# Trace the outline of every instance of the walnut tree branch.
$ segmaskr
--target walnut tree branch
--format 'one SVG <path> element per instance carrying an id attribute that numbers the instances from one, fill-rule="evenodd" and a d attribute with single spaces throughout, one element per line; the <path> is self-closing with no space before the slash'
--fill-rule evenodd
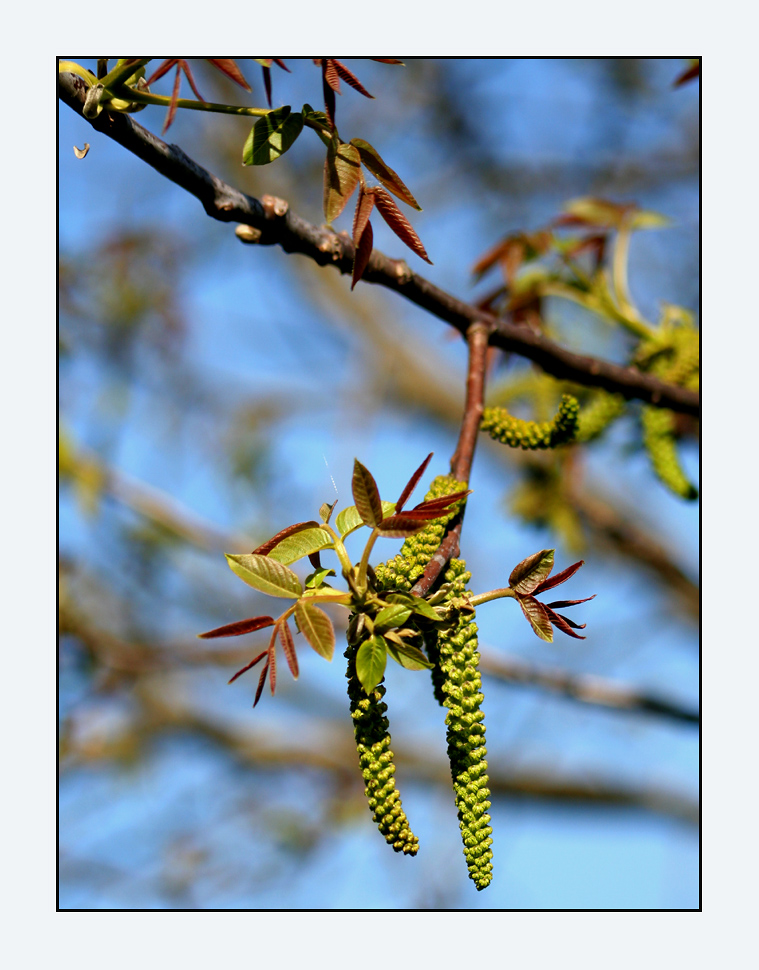
<path id="1" fill-rule="evenodd" d="M 555 377 L 621 394 L 628 399 L 637 399 L 681 413 L 699 415 L 699 394 L 671 385 L 633 368 L 570 352 L 543 335 L 501 320 L 451 295 L 409 269 L 405 261 L 392 259 L 375 250 L 362 279 L 391 289 L 467 335 L 471 323 L 482 322 L 491 329 L 490 344 L 532 360 Z M 104 111 L 96 118 L 86 119 L 96 130 L 107 135 L 198 199 L 209 216 L 220 221 L 240 223 L 257 231 L 255 241 L 262 245 L 278 245 L 287 253 L 302 253 L 321 265 L 333 265 L 346 276 L 352 273 L 354 248 L 349 235 L 311 224 L 290 211 L 287 202 L 266 196 L 260 201 L 241 192 L 201 167 L 177 146 L 167 144 L 133 120 L 128 114 Z M 75 75 L 64 72 L 58 74 L 59 98 L 82 117 L 87 84 Z"/>

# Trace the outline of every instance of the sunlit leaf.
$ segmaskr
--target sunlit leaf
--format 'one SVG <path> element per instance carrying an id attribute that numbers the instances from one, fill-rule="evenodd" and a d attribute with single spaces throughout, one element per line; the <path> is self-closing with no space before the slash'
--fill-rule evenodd
<path id="1" fill-rule="evenodd" d="M 245 143 L 243 151 L 243 165 L 265 165 L 277 159 L 289 149 L 298 137 L 303 127 L 303 115 L 299 112 L 292 112 L 290 106 L 285 106 L 269 112 L 255 123 Z"/>
<path id="2" fill-rule="evenodd" d="M 518 596 L 517 600 L 524 614 L 530 623 L 537 636 L 548 642 L 553 642 L 553 632 L 550 617 L 547 608 L 532 596 Z"/>
<path id="3" fill-rule="evenodd" d="M 375 479 L 368 470 L 355 458 L 352 482 L 352 492 L 355 504 L 362 521 L 369 526 L 376 527 L 381 522 L 383 517 L 382 506 L 379 491 Z"/>
<path id="4" fill-rule="evenodd" d="M 334 509 L 338 502 L 338 499 L 336 499 L 331 505 L 325 502 L 321 506 L 319 511 L 320 517 L 325 524 L 328 524 Z"/>
<path id="5" fill-rule="evenodd" d="M 309 529 L 319 527 L 319 523 L 314 520 L 303 521 L 287 527 L 279 532 L 274 536 L 253 550 L 253 554 L 266 555 L 274 548 L 286 538 L 299 532 Z"/>
<path id="6" fill-rule="evenodd" d="M 324 183 L 323 206 L 326 220 L 329 225 L 341 214 L 359 182 L 361 164 L 358 151 L 352 145 L 341 143 L 335 138 L 328 147 L 324 169 Z"/>
<path id="7" fill-rule="evenodd" d="M 286 538 L 278 544 L 268 553 L 268 557 L 285 565 L 305 557 L 319 550 L 333 546 L 332 536 L 325 530 L 321 528 L 311 528 L 299 532 Z"/>
<path id="8" fill-rule="evenodd" d="M 403 593 L 392 593 L 384 597 L 388 602 L 402 604 L 407 607 L 414 613 L 422 616 L 432 621 L 439 622 L 441 618 L 431 605 L 427 601 L 422 598 Z"/>
<path id="9" fill-rule="evenodd" d="M 431 265 L 432 264 L 418 235 L 391 197 L 387 191 L 377 187 L 374 191 L 376 207 L 387 224 L 400 239 L 419 256 Z"/>
<path id="10" fill-rule="evenodd" d="M 375 200 L 374 192 L 365 190 L 362 184 L 357 200 L 352 229 L 352 236 L 354 245 L 358 248 L 363 234 L 369 224 L 369 218 L 373 209 Z"/>
<path id="11" fill-rule="evenodd" d="M 553 567 L 555 549 L 544 549 L 522 560 L 512 571 L 509 578 L 509 585 L 516 592 L 522 594 L 531 594 L 548 575 Z"/>
<path id="12" fill-rule="evenodd" d="M 306 589 L 303 594 L 303 598 L 312 603 L 315 602 L 332 603 L 346 606 L 350 606 L 352 602 L 352 597 L 351 593 L 329 588 L 322 587 L 317 589 Z"/>
<path id="13" fill-rule="evenodd" d="M 328 661 L 332 660 L 335 644 L 335 634 L 332 622 L 325 612 L 311 603 L 301 599 L 296 603 L 295 614 L 299 629 L 308 642 L 317 653 Z"/>
<path id="14" fill-rule="evenodd" d="M 383 677 L 386 665 L 387 655 L 387 644 L 383 637 L 374 635 L 361 644 L 356 655 L 356 674 L 364 690 L 368 694 L 379 684 Z"/>
<path id="15" fill-rule="evenodd" d="M 305 582 L 306 589 L 318 588 L 327 577 L 336 575 L 335 570 L 328 568 L 318 568 L 309 576 L 308 576 Z"/>
<path id="16" fill-rule="evenodd" d="M 271 616 L 260 616 L 227 624 L 204 633 L 198 634 L 200 638 L 206 639 L 237 636 L 256 631 L 271 625 L 275 622 Z"/>
<path id="17" fill-rule="evenodd" d="M 226 558 L 231 569 L 247 584 L 260 591 L 274 596 L 286 598 L 298 598 L 303 591 L 300 581 L 295 573 L 284 565 L 266 556 L 254 554 L 233 555 L 227 554 Z"/>
<path id="18" fill-rule="evenodd" d="M 356 506 L 349 506 L 342 510 L 335 519 L 335 527 L 342 539 L 351 531 L 364 524 L 359 512 Z M 396 507 L 395 503 L 382 500 L 381 504 L 383 517 L 393 514 Z"/>
<path id="19" fill-rule="evenodd" d="M 420 211 L 421 207 L 407 187 L 394 170 L 387 165 L 375 148 L 363 139 L 353 138 L 350 143 L 358 149 L 362 163 L 387 189 L 407 204 Z"/>

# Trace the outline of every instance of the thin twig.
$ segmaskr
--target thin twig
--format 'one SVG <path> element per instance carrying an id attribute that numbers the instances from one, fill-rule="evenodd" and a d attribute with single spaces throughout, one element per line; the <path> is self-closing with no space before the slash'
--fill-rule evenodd
<path id="1" fill-rule="evenodd" d="M 572 353 L 543 335 L 504 321 L 460 300 L 411 271 L 404 260 L 391 259 L 375 249 L 362 279 L 391 289 L 456 328 L 464 336 L 473 322 L 483 323 L 491 329 L 490 344 L 532 360 L 554 377 L 605 390 L 693 416 L 699 415 L 699 393 L 667 384 L 648 374 L 599 359 Z M 105 111 L 96 118 L 86 120 L 98 131 L 107 135 L 198 199 L 209 216 L 223 222 L 233 222 L 251 226 L 260 232 L 259 245 L 279 245 L 285 252 L 305 254 L 320 265 L 333 265 L 344 275 L 352 274 L 354 247 L 347 233 L 338 234 L 326 227 L 316 227 L 292 213 L 286 201 L 264 196 L 261 201 L 238 191 L 197 164 L 176 145 L 168 145 L 125 114 Z M 87 84 L 75 75 L 64 72 L 58 75 L 59 97 L 81 116 Z"/>

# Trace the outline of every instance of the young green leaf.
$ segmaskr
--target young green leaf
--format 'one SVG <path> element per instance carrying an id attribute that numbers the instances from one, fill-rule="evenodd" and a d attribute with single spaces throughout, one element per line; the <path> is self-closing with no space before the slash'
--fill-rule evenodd
<path id="1" fill-rule="evenodd" d="M 307 577 L 305 583 L 306 589 L 315 589 L 321 586 L 324 581 L 327 577 L 336 575 L 335 570 L 324 567 L 317 569 Z"/>
<path id="2" fill-rule="evenodd" d="M 342 538 L 358 527 L 364 524 L 356 506 L 349 506 L 341 511 L 338 515 L 335 522 L 335 528 Z M 395 503 L 389 502 L 383 500 L 381 504 L 383 517 L 391 515 L 395 509 Z"/>
<path id="3" fill-rule="evenodd" d="M 356 673 L 364 691 L 368 694 L 379 684 L 383 677 L 386 665 L 387 655 L 387 644 L 383 637 L 374 635 L 362 643 L 356 654 Z"/>
<path id="4" fill-rule="evenodd" d="M 521 561 L 512 571 L 509 578 L 509 585 L 515 592 L 525 595 L 530 595 L 549 574 L 554 566 L 554 549 L 546 549 L 538 552 Z"/>
<path id="5" fill-rule="evenodd" d="M 355 458 L 352 482 L 352 491 L 356 507 L 363 522 L 368 525 L 374 527 L 378 526 L 383 517 L 382 505 L 376 481 L 368 470 Z"/>
<path id="6" fill-rule="evenodd" d="M 306 589 L 303 593 L 303 598 L 312 603 L 319 602 L 350 606 L 352 602 L 352 597 L 351 593 L 329 588 L 321 587 L 316 589 Z"/>
<path id="7" fill-rule="evenodd" d="M 303 116 L 298 112 L 292 113 L 290 106 L 285 106 L 269 112 L 255 123 L 245 143 L 243 151 L 243 165 L 265 165 L 277 159 L 289 149 L 298 137 L 303 127 Z"/>
<path id="8" fill-rule="evenodd" d="M 330 224 L 341 214 L 359 182 L 361 165 L 358 151 L 353 145 L 341 143 L 336 136 L 330 142 L 327 152 L 324 169 L 324 186 L 323 205 L 326 222 Z"/>
<path id="9" fill-rule="evenodd" d="M 425 656 L 420 650 L 406 643 L 399 637 L 393 635 L 391 630 L 388 635 L 387 649 L 392 658 L 403 667 L 411 670 L 432 669 L 434 666 Z"/>
<path id="10" fill-rule="evenodd" d="M 318 654 L 331 662 L 334 651 L 335 641 L 335 632 L 331 621 L 326 613 L 311 603 L 301 599 L 295 605 L 295 615 L 299 629 L 308 642 Z"/>
<path id="11" fill-rule="evenodd" d="M 332 536 L 322 528 L 317 527 L 304 530 L 289 536 L 277 544 L 268 554 L 269 558 L 286 565 L 322 549 L 333 546 Z"/>
<path id="12" fill-rule="evenodd" d="M 231 569 L 246 583 L 259 591 L 278 597 L 297 599 L 302 593 L 303 589 L 297 575 L 284 565 L 266 556 L 254 554 L 240 555 L 226 554 L 226 558 Z"/>
<path id="13" fill-rule="evenodd" d="M 394 593 L 388 594 L 386 598 L 387 602 L 401 604 L 408 607 L 412 612 L 435 622 L 439 622 L 441 618 L 432 606 L 423 598 L 404 593 Z"/>
<path id="14" fill-rule="evenodd" d="M 357 148 L 363 164 L 389 191 L 414 208 L 421 211 L 421 207 L 407 187 L 394 170 L 387 165 L 376 150 L 367 142 L 361 139 L 352 139 L 350 144 Z"/>
<path id="15" fill-rule="evenodd" d="M 432 264 L 418 235 L 389 194 L 383 189 L 378 187 L 374 189 L 375 205 L 387 224 L 400 239 L 419 256 L 431 265 Z"/>
<path id="16" fill-rule="evenodd" d="M 260 616 L 231 623 L 197 635 L 201 638 L 206 639 L 237 636 L 256 631 L 271 625 L 275 622 L 271 616 Z"/>
<path id="17" fill-rule="evenodd" d="M 400 604 L 393 604 L 380 610 L 374 619 L 375 630 L 379 632 L 400 627 L 404 624 L 411 614 L 411 610 L 407 606 Z"/>

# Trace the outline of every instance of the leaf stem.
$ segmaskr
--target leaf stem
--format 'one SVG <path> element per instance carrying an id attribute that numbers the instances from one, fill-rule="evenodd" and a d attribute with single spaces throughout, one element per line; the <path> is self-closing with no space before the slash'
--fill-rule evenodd
<path id="1" fill-rule="evenodd" d="M 174 102 L 177 107 L 188 109 L 231 114 L 261 117 L 268 115 L 271 109 L 237 106 L 179 98 Z M 148 93 L 125 85 L 112 85 L 106 89 L 109 97 L 127 100 L 138 103 L 164 106 L 168 107 L 171 103 L 171 97 Z"/>
<path id="2" fill-rule="evenodd" d="M 477 607 L 487 602 L 500 598 L 516 598 L 516 594 L 513 589 L 508 587 L 494 590 L 472 596 L 468 596 L 468 601 L 472 607 Z"/>

